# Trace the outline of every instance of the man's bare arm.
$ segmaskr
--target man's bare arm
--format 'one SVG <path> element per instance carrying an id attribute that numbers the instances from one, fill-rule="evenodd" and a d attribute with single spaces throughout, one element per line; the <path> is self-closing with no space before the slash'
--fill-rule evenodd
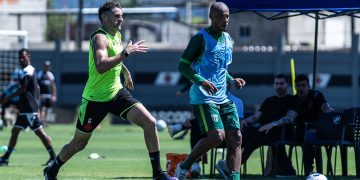
<path id="1" fill-rule="evenodd" d="M 97 70 L 101 74 L 109 70 L 114 67 L 121 62 L 126 59 L 126 55 L 122 53 L 116 56 L 110 57 L 108 57 L 108 53 L 107 49 L 109 44 L 107 37 L 103 34 L 98 33 L 100 34 L 96 34 L 92 40 L 95 65 Z"/>
<path id="2" fill-rule="evenodd" d="M 146 42 L 142 40 L 137 42 L 133 44 L 131 40 L 126 47 L 122 52 L 117 55 L 112 57 L 108 57 L 108 53 L 107 49 L 109 45 L 109 41 L 105 35 L 98 33 L 100 34 L 96 34 L 92 40 L 94 56 L 94 59 L 96 68 L 101 74 L 109 70 L 127 58 L 127 56 L 133 53 L 140 52 L 146 52 L 150 49 L 149 48 L 145 43 Z"/>
<path id="3" fill-rule="evenodd" d="M 286 125 L 284 124 L 289 124 L 294 122 L 297 115 L 297 112 L 293 110 L 288 110 L 287 114 L 285 114 L 287 115 L 281 118 L 277 121 L 274 121 L 274 125 L 279 126 Z"/>

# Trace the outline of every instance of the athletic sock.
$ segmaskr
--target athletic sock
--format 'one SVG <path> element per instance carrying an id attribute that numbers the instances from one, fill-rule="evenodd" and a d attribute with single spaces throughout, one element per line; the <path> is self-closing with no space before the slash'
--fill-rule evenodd
<path id="1" fill-rule="evenodd" d="M 240 172 L 234 171 L 232 171 L 228 179 L 231 180 L 240 180 Z"/>
<path id="2" fill-rule="evenodd" d="M 153 173 L 153 177 L 155 177 L 161 173 L 162 173 L 162 171 L 160 163 L 160 152 L 158 151 L 156 152 L 150 152 L 149 155 L 152 167 Z"/>
<path id="3" fill-rule="evenodd" d="M 61 167 L 65 162 L 64 162 L 61 160 L 60 159 L 58 155 L 55 160 L 50 166 L 49 171 L 48 169 L 48 173 L 55 177 L 57 176 L 58 172 Z"/>
<path id="4" fill-rule="evenodd" d="M 55 151 L 54 151 L 53 147 L 49 146 L 51 147 L 47 148 L 47 150 L 50 156 L 50 159 L 55 159 L 56 157 Z"/>
<path id="5" fill-rule="evenodd" d="M 14 149 L 15 148 L 8 148 L 4 155 L 1 157 L 4 159 L 9 159 L 10 156 Z"/>
<path id="6" fill-rule="evenodd" d="M 195 160 L 188 156 L 184 162 L 180 164 L 181 169 L 189 170 L 194 162 L 195 162 Z"/>

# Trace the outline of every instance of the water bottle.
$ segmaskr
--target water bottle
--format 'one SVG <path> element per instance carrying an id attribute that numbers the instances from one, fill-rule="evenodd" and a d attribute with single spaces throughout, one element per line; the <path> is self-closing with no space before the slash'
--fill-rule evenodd
<path id="1" fill-rule="evenodd" d="M 0 146 L 0 152 L 6 152 L 8 148 L 6 145 L 2 145 L 4 146 Z"/>

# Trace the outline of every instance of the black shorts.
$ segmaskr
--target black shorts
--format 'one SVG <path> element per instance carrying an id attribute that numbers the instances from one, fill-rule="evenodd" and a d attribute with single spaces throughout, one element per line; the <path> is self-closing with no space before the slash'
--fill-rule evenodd
<path id="1" fill-rule="evenodd" d="M 34 131 L 35 131 L 43 126 L 39 119 L 38 114 L 39 113 L 19 113 L 17 117 L 17 119 L 15 123 L 14 127 L 17 127 L 23 129 L 27 129 L 25 128 L 29 127 Z"/>
<path id="2" fill-rule="evenodd" d="M 52 105 L 52 101 L 51 97 L 41 97 L 41 99 L 40 106 L 43 107 L 49 108 L 52 107 L 53 103 Z"/>
<path id="3" fill-rule="evenodd" d="M 80 107 L 80 111 L 76 127 L 79 130 L 86 133 L 91 133 L 102 121 L 109 112 L 126 120 L 127 112 L 136 104 L 140 102 L 133 97 L 124 87 L 118 93 L 113 100 L 105 102 L 100 102 L 90 101 L 83 98 Z"/>

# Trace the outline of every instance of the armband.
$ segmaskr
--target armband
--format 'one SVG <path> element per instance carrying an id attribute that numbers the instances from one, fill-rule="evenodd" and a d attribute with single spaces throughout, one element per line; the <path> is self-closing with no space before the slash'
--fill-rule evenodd
<path id="1" fill-rule="evenodd" d="M 129 56 L 129 54 L 126 50 L 125 48 L 121 53 L 125 58 Z"/>

